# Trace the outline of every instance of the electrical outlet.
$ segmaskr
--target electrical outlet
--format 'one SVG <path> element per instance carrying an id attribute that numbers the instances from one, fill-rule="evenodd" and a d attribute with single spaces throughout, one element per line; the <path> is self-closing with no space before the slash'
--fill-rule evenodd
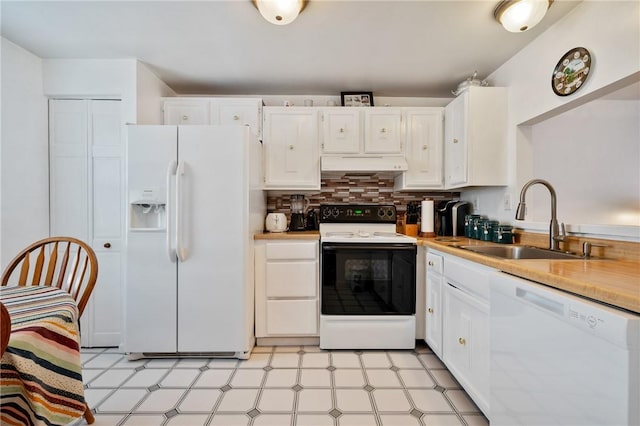
<path id="1" fill-rule="evenodd" d="M 479 197 L 474 197 L 472 203 L 473 203 L 473 207 L 474 211 L 479 211 L 480 209 L 480 204 Z"/>
<path id="2" fill-rule="evenodd" d="M 503 208 L 505 211 L 509 211 L 512 210 L 512 205 L 511 194 L 507 193 L 505 195 L 504 193 L 503 204 Z"/>

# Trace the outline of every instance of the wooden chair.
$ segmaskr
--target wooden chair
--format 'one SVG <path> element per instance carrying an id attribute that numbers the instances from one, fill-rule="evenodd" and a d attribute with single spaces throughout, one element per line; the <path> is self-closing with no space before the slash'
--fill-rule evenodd
<path id="1" fill-rule="evenodd" d="M 53 286 L 67 292 L 73 297 L 77 304 L 80 316 L 82 315 L 96 282 L 98 271 L 98 264 L 96 256 L 92 248 L 82 241 L 71 237 L 53 237 L 43 239 L 32 244 L 20 252 L 9 264 L 0 278 L 0 285 L 37 286 Z M 87 424 L 93 424 L 95 419 L 87 404 L 84 415 Z M 17 281 L 10 282 L 11 275 L 20 266 Z M 32 256 L 36 257 L 32 267 Z M 61 252 L 62 258 L 58 260 Z"/>
<path id="2" fill-rule="evenodd" d="M 7 309 L 4 304 L 0 303 L 0 357 L 2 357 L 7 347 L 10 336 L 11 328 L 11 323 L 10 316 Z"/>

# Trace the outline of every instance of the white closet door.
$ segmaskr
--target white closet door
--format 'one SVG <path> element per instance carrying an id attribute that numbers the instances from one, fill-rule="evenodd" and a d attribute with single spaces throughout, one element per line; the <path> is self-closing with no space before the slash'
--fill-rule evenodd
<path id="1" fill-rule="evenodd" d="M 86 242 L 95 250 L 99 266 L 98 280 L 81 319 L 81 346 L 117 346 L 121 344 L 122 314 L 122 263 L 121 256 L 123 223 L 123 175 L 120 100 L 107 100 L 58 99 L 50 101 L 50 216 L 52 236 L 71 236 Z"/>
<path id="2" fill-rule="evenodd" d="M 49 113 L 50 124 L 50 227 L 52 236 L 71 236 L 88 242 L 89 219 L 87 215 L 89 201 L 88 196 L 88 163 L 87 156 L 88 150 L 87 113 L 86 102 L 81 100 L 51 100 Z"/>
<path id="3" fill-rule="evenodd" d="M 88 102 L 89 115 L 89 139 L 91 179 L 91 209 L 89 214 L 91 231 L 90 243 L 95 251 L 99 264 L 99 273 L 95 288 L 84 316 L 88 318 L 90 331 L 87 342 L 89 346 L 116 346 L 121 343 L 122 317 L 122 257 L 123 237 L 123 160 L 122 125 L 120 112 L 121 102 L 116 100 L 92 100 Z"/>

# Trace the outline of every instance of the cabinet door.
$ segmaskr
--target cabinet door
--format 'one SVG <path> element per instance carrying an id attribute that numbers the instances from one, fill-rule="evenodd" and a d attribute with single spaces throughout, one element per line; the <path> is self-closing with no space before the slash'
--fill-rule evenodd
<path id="1" fill-rule="evenodd" d="M 359 153 L 360 149 L 361 131 L 361 125 L 360 110 L 351 108 L 331 108 L 323 111 L 323 120 L 322 151 L 326 154 L 333 153 L 338 154 Z"/>
<path id="2" fill-rule="evenodd" d="M 91 322 L 88 346 L 116 346 L 121 343 L 122 293 L 122 257 L 124 204 L 123 189 L 123 152 L 122 135 L 121 102 L 113 100 L 94 100 L 89 102 L 89 125 L 92 180 L 91 202 L 92 208 L 90 214 L 92 235 L 91 242 L 100 266 L 100 272 L 92 295 L 84 315 Z"/>
<path id="3" fill-rule="evenodd" d="M 297 262 L 293 261 L 287 262 L 278 262 L 268 261 L 266 267 L 266 284 L 267 282 L 266 295 L 269 298 L 286 297 L 317 297 L 317 282 L 314 278 L 317 274 L 317 262 L 313 261 Z"/>
<path id="4" fill-rule="evenodd" d="M 401 135 L 401 110 L 396 108 L 382 108 L 381 110 L 373 109 L 364 112 L 365 118 L 364 153 L 370 153 L 393 154 L 401 154 L 402 150 Z"/>
<path id="5" fill-rule="evenodd" d="M 206 125 L 210 124 L 210 100 L 164 100 L 164 125 Z"/>
<path id="6" fill-rule="evenodd" d="M 213 100 L 211 106 L 211 113 L 212 115 L 211 124 L 232 125 L 246 125 L 250 127 L 252 132 L 261 140 L 262 136 L 261 101 L 256 100 L 249 102 L 240 103 L 232 100 Z"/>
<path id="7" fill-rule="evenodd" d="M 414 111 L 407 111 L 405 116 L 406 140 L 406 157 L 408 164 L 408 169 L 405 173 L 405 186 L 410 187 L 420 187 L 437 188 L 442 186 L 443 174 L 443 118 L 442 109 L 437 108 Z"/>
<path id="8" fill-rule="evenodd" d="M 273 107 L 264 109 L 264 141 L 263 145 L 265 162 L 265 188 L 272 189 L 320 189 L 319 151 L 318 146 L 318 125 L 317 110 L 311 108 Z"/>
<path id="9" fill-rule="evenodd" d="M 442 277 L 436 274 L 427 274 L 426 300 L 426 326 L 425 330 L 426 336 L 426 341 L 437 356 L 442 357 L 442 306 L 441 299 Z"/>
<path id="10" fill-rule="evenodd" d="M 443 283 L 444 316 L 443 323 L 443 351 L 445 364 L 478 406 L 487 414 L 489 406 L 489 379 L 490 371 L 489 358 L 490 354 L 489 341 L 489 323 L 488 306 L 449 284 Z"/>
<path id="11" fill-rule="evenodd" d="M 445 109 L 445 187 L 449 188 L 462 186 L 468 182 L 468 143 L 466 127 L 466 116 L 468 109 L 468 92 L 462 94 L 452 101 Z"/>
<path id="12" fill-rule="evenodd" d="M 318 331 L 318 316 L 317 299 L 311 299 L 309 300 L 268 300 L 267 304 L 266 327 L 268 335 L 317 335 Z"/>

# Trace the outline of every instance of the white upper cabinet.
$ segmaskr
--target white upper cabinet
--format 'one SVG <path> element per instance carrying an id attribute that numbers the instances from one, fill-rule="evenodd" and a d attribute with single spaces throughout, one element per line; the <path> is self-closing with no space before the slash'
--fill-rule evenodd
<path id="1" fill-rule="evenodd" d="M 258 137 L 262 139 L 262 122 L 261 117 L 263 104 L 261 99 L 253 98 L 163 98 L 164 125 L 214 125 L 218 124 L 233 125 L 248 125 Z"/>
<path id="2" fill-rule="evenodd" d="M 361 154 L 369 155 L 390 154 L 402 154 L 402 108 L 373 108 L 351 107 L 338 107 L 336 108 L 320 108 L 322 115 L 322 155 L 338 155 Z"/>
<path id="3" fill-rule="evenodd" d="M 264 189 L 311 189 L 315 190 L 320 189 L 320 164 L 318 126 L 318 110 L 314 108 L 296 107 L 264 107 L 264 126 L 263 151 L 265 170 Z"/>
<path id="4" fill-rule="evenodd" d="M 215 99 L 211 101 L 211 124 L 247 125 L 252 129 L 253 133 L 257 135 L 259 139 L 262 139 L 262 99 L 246 99 L 224 98 L 222 99 Z"/>
<path id="5" fill-rule="evenodd" d="M 405 154 L 408 165 L 407 171 L 395 178 L 395 190 L 408 190 L 441 189 L 443 185 L 443 108 L 431 107 L 404 110 Z"/>
<path id="6" fill-rule="evenodd" d="M 402 154 L 402 149 L 401 127 L 402 119 L 402 110 L 399 108 L 368 108 L 364 113 L 364 152 L 368 154 Z"/>
<path id="7" fill-rule="evenodd" d="M 473 186 L 496 186 L 507 185 L 507 171 L 506 114 L 507 93 L 506 88 L 494 87 L 470 87 L 445 107 L 445 189 Z"/>
<path id="8" fill-rule="evenodd" d="M 360 109 L 337 107 L 322 109 L 322 150 L 323 154 L 356 154 L 360 152 L 362 135 Z"/>

